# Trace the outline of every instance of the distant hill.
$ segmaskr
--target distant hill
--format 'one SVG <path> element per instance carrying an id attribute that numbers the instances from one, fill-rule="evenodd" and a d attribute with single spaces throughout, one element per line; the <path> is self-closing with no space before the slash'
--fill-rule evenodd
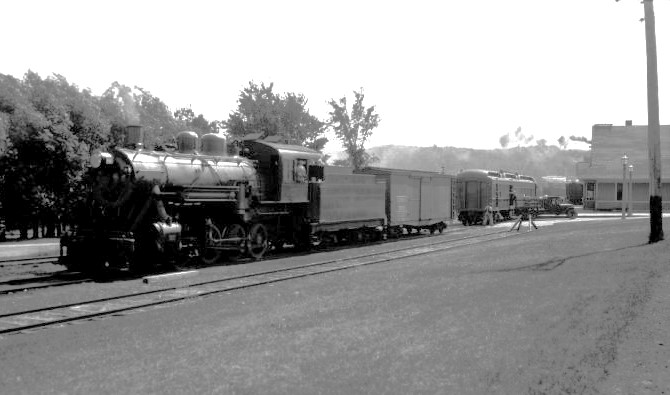
<path id="1" fill-rule="evenodd" d="M 535 177 L 550 175 L 571 177 L 575 177 L 576 171 L 576 163 L 586 161 L 591 152 L 583 150 L 563 150 L 556 146 L 538 146 L 488 150 L 448 147 L 417 147 L 386 145 L 367 149 L 368 153 L 378 156 L 379 160 L 374 166 L 402 169 L 410 169 L 441 172 L 443 168 L 446 174 L 455 174 L 464 169 L 487 169 L 494 170 L 503 169 Z"/>

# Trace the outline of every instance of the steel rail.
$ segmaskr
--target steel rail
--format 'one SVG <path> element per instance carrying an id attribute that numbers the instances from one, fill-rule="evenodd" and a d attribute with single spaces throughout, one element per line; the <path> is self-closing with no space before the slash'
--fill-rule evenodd
<path id="1" fill-rule="evenodd" d="M 59 256 L 46 256 L 42 257 L 25 257 L 9 259 L 4 259 L 0 260 L 0 267 L 7 265 L 8 266 L 16 266 L 37 264 L 50 263 L 54 263 L 58 262 Z"/>
<path id="2" fill-rule="evenodd" d="M 92 282 L 95 281 L 89 277 L 84 279 L 70 280 L 58 280 L 51 282 L 38 285 L 20 286 L 4 289 L 0 289 L 0 295 L 8 295 L 42 289 L 70 285 Z M 21 283 L 28 283 L 48 280 L 57 278 L 51 275 L 45 276 L 37 276 L 29 278 L 22 278 L 0 282 L 0 286 L 7 285 L 13 285 Z"/>

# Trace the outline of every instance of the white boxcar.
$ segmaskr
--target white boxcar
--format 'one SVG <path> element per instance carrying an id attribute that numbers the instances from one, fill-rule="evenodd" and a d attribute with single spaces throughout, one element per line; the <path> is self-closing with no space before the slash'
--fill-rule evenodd
<path id="1" fill-rule="evenodd" d="M 390 228 L 425 229 L 432 231 L 442 231 L 453 218 L 452 197 L 452 184 L 455 176 L 433 172 L 393 169 L 374 167 L 367 167 L 358 171 L 358 173 L 375 175 L 378 181 L 386 184 L 386 198 L 385 207 L 387 219 L 387 223 Z"/>

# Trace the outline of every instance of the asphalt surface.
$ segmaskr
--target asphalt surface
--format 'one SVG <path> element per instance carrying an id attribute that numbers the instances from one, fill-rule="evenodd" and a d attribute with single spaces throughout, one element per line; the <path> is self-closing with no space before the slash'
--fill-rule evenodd
<path id="1" fill-rule="evenodd" d="M 670 360 L 667 349 L 654 343 L 670 344 L 667 332 L 668 315 L 663 300 L 668 297 L 668 242 L 647 246 L 648 219 L 615 220 L 611 219 L 562 223 L 550 219 L 539 223 L 541 229 L 478 247 L 467 247 L 447 252 L 204 298 L 129 314 L 0 338 L 0 387 L 3 393 L 254 393 L 307 394 L 394 393 L 501 394 L 582 393 L 669 393 L 668 381 L 663 381 L 663 361 Z M 11 299 L 15 303 L 27 303 L 48 294 L 38 293 Z M 630 380 L 630 372 L 636 372 L 645 379 Z M 129 284 L 93 284 L 111 288 Z M 654 354 L 638 354 L 636 350 L 654 350 Z M 230 270 L 246 270 L 241 265 Z"/>

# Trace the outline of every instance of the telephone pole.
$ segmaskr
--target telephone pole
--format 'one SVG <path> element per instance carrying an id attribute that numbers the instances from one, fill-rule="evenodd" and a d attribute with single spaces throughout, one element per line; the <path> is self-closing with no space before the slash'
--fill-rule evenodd
<path id="1" fill-rule="evenodd" d="M 664 239 L 662 224 L 662 207 L 661 174 L 660 130 L 657 61 L 655 27 L 655 18 L 653 6 L 653 0 L 643 0 L 646 44 L 647 66 L 647 90 L 648 112 L 648 144 L 650 191 L 650 226 L 649 243 L 654 243 Z"/>

